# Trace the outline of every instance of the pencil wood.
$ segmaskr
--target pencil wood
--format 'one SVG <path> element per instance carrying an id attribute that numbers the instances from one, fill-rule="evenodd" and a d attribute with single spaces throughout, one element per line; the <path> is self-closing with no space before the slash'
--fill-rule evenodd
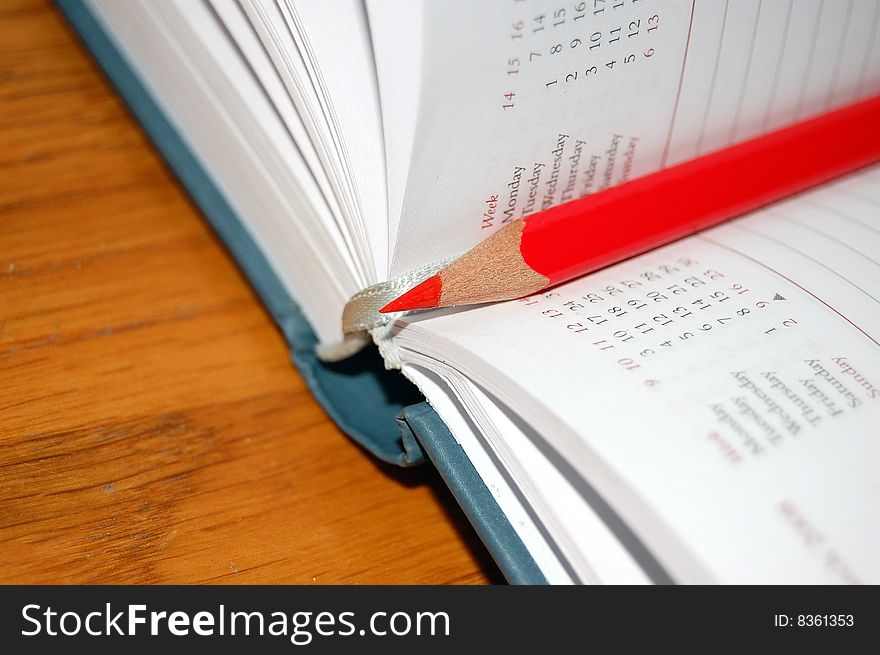
<path id="1" fill-rule="evenodd" d="M 467 255 L 455 261 L 438 274 L 429 278 L 383 308 L 383 312 L 401 311 L 409 309 L 452 306 L 480 302 L 507 300 L 538 291 L 551 283 L 549 278 L 534 271 L 525 261 L 520 250 L 524 225 L 523 218 L 509 224 L 469 251 Z"/>

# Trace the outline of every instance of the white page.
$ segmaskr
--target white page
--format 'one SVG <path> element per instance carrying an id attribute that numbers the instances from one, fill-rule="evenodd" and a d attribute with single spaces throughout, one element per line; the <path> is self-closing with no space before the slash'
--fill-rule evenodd
<path id="1" fill-rule="evenodd" d="M 366 0 L 380 92 L 383 127 L 385 142 L 389 221 L 388 230 L 389 246 L 395 244 L 415 134 L 422 66 L 422 4 L 411 0 Z"/>
<path id="2" fill-rule="evenodd" d="M 374 271 L 372 283 L 386 278 L 388 271 L 388 216 L 384 144 L 378 85 L 366 13 L 363 0 L 279 0 L 278 4 L 286 18 L 298 28 L 292 35 L 297 38 L 323 107 L 329 125 L 336 135 L 340 158 L 344 163 L 357 204 L 357 220 L 370 247 L 371 265 Z"/>
<path id="3" fill-rule="evenodd" d="M 317 185 L 284 127 L 206 7 L 201 3 L 187 3 L 186 12 L 178 12 L 179 3 L 130 2 L 124 4 L 107 0 L 90 0 L 90 5 L 205 169 L 243 222 L 292 297 L 296 298 L 321 341 L 330 343 L 342 339 L 339 318 L 344 303 L 358 288 L 344 245 Z M 210 50 L 222 53 L 212 57 L 204 56 Z"/>
<path id="4" fill-rule="evenodd" d="M 396 338 L 404 347 L 444 359 L 517 411 L 591 482 L 680 581 L 823 583 L 874 582 L 880 581 L 880 523 L 880 486 L 876 472 L 880 445 L 880 170 L 874 169 L 527 299 L 462 311 L 429 313 L 411 319 Z"/>
<path id="5" fill-rule="evenodd" d="M 852 4 L 849 8 L 849 19 L 843 48 L 837 66 L 837 74 L 832 87 L 832 95 L 829 104 L 834 104 L 835 100 L 852 101 L 865 93 L 865 83 L 876 88 L 876 82 L 872 72 L 877 63 L 876 59 L 870 60 L 870 53 L 875 52 L 872 46 L 876 41 L 880 8 L 875 0 L 852 0 Z"/>
<path id="6" fill-rule="evenodd" d="M 361 5 L 353 0 L 344 5 L 347 10 L 331 21 L 323 16 L 326 6 L 308 2 L 294 8 L 285 1 L 267 0 L 241 0 L 240 4 L 269 56 L 293 103 L 328 176 L 357 250 L 356 261 L 360 264 L 365 283 L 371 283 L 384 276 L 387 265 L 387 210 L 385 206 L 384 157 L 375 72 Z M 347 47 L 352 50 L 351 61 L 347 69 L 341 61 Z M 299 14 L 300 7 L 311 17 L 306 26 Z M 316 61 L 316 47 L 320 48 L 323 64 Z M 363 197 L 359 194 L 360 185 L 369 190 Z M 320 18 L 313 21 L 313 8 Z"/>
<path id="7" fill-rule="evenodd" d="M 538 445 L 523 432 L 506 410 L 471 382 L 440 362 L 425 359 L 417 353 L 407 353 L 407 361 L 421 362 L 424 367 L 415 370 L 409 364 L 403 371 L 416 383 L 446 424 L 531 552 L 537 541 L 542 563 L 547 561 L 546 540 L 552 540 L 561 561 L 566 562 L 575 581 L 594 584 L 646 584 L 649 579 L 638 563 L 584 496 L 552 463 Z M 451 411 L 447 397 L 451 392 L 458 401 L 455 411 Z M 432 378 L 444 381 L 446 389 L 428 383 Z M 549 534 L 546 539 L 537 540 L 535 535 L 539 529 Z M 507 496 L 515 490 L 514 497 L 523 499 L 516 504 Z M 460 418 L 465 411 L 467 420 Z M 526 507 L 531 510 L 523 516 Z"/>
<path id="8" fill-rule="evenodd" d="M 265 51 L 240 6 L 235 0 L 208 0 L 218 17 L 241 52 L 245 61 L 264 90 L 290 133 L 291 138 L 302 156 L 327 205 L 347 248 L 347 254 L 353 270 L 360 269 L 350 230 L 346 224 L 337 198 L 303 123 L 268 55 Z M 362 279 L 367 279 L 362 273 Z"/>
<path id="9" fill-rule="evenodd" d="M 431 398 L 431 405 L 456 438 L 504 515 L 550 584 L 572 584 L 572 578 L 530 514 L 506 476 L 493 462 L 491 455 L 474 430 L 470 419 L 458 398 L 450 391 L 448 382 L 444 377 L 410 364 L 405 371 L 408 378 L 415 383 L 424 395 Z"/>
<path id="10" fill-rule="evenodd" d="M 477 3 L 461 0 L 439 3 L 423 2 L 422 76 L 416 133 L 392 269 L 395 275 L 432 261 L 462 253 L 510 220 L 661 168 L 876 91 L 880 82 L 880 60 L 875 56 L 875 3 L 790 2 L 698 0 L 694 3 L 621 0 L 561 4 L 547 1 Z"/>

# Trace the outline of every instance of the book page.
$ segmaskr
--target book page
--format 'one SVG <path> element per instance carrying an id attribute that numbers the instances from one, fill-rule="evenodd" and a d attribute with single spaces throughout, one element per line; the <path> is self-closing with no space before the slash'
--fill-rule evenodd
<path id="1" fill-rule="evenodd" d="M 401 215 L 408 165 L 412 155 L 413 141 L 416 127 L 421 71 L 422 21 L 422 5 L 410 0 L 366 0 L 371 35 L 381 101 L 381 112 L 384 130 L 388 203 L 388 245 L 393 246 Z"/>
<path id="2" fill-rule="evenodd" d="M 632 552 L 622 544 L 631 533 L 619 535 L 610 527 L 604 504 L 595 502 L 595 494 L 578 479 L 573 482 L 543 453 L 540 439 L 480 388 L 439 361 L 421 359 L 419 353 L 412 353 L 404 374 L 415 383 L 447 426 L 551 583 L 570 582 L 593 584 L 644 584 L 650 581 L 651 561 L 638 561 L 645 549 L 634 548 Z M 548 546 L 555 554 L 555 565 L 544 551 Z M 564 581 L 558 569 L 560 565 L 566 573 Z M 422 360 L 423 366 L 411 363 Z M 521 500 L 513 502 L 509 495 Z"/>
<path id="3" fill-rule="evenodd" d="M 202 2 L 114 2 L 110 0 L 90 0 L 89 6 L 137 72 L 146 87 L 231 206 L 291 296 L 296 299 L 321 341 L 331 343 L 342 339 L 339 316 L 347 299 L 360 288 L 356 268 L 320 187 L 287 128 L 215 14 Z"/>
<path id="4" fill-rule="evenodd" d="M 384 148 L 377 81 L 365 10 L 360 0 L 347 0 L 330 3 L 311 0 L 242 0 L 239 4 L 251 23 L 293 103 L 331 182 L 348 229 L 354 238 L 356 260 L 364 270 L 366 283 L 370 284 L 386 277 L 388 266 L 387 213 Z"/>
<path id="5" fill-rule="evenodd" d="M 423 351 L 454 366 L 520 414 L 613 506 L 678 581 L 845 583 L 880 581 L 880 525 L 874 520 L 880 510 L 876 465 L 880 456 L 880 170 L 875 168 L 527 299 L 466 310 L 427 313 L 407 318 L 396 339 L 403 350 Z"/>
<path id="6" fill-rule="evenodd" d="M 869 0 L 776 2 L 758 0 L 674 2 L 654 0 L 511 0 L 475 3 L 461 0 L 423 4 L 422 73 L 417 122 L 392 267 L 392 276 L 442 258 L 460 254 L 508 222 L 820 112 L 877 91 L 880 80 L 877 27 L 880 5 Z"/>
<path id="7" fill-rule="evenodd" d="M 269 57 L 236 0 L 209 0 L 209 4 L 240 52 L 277 112 L 306 164 L 313 181 L 317 185 L 344 242 L 351 259 L 353 270 L 360 266 L 349 229 L 345 225 L 337 195 L 298 111 L 289 96 Z M 361 279 L 368 279 L 364 274 Z"/>
<path id="8" fill-rule="evenodd" d="M 452 433 L 466 438 L 458 441 L 470 461 L 477 470 L 484 484 L 550 584 L 570 584 L 575 580 L 551 539 L 542 528 L 539 521 L 527 508 L 527 504 L 520 499 L 516 485 L 509 480 L 503 467 L 495 465 L 490 451 L 481 443 L 476 430 L 470 429 L 471 417 L 452 391 L 448 380 L 434 372 L 413 366 L 407 372 L 409 377 L 421 391 L 432 398 L 432 406 Z"/>

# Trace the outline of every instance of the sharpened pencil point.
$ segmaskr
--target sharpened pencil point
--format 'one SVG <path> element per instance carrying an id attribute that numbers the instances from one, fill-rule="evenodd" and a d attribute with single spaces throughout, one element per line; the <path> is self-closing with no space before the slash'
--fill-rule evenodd
<path id="1" fill-rule="evenodd" d="M 380 309 L 380 313 L 436 308 L 439 304 L 442 287 L 442 281 L 439 275 L 433 275 Z"/>

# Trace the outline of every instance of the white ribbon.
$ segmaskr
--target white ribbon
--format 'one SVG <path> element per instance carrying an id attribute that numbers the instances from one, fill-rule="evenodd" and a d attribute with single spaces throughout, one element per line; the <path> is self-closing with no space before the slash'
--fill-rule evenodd
<path id="1" fill-rule="evenodd" d="M 370 286 L 355 294 L 347 303 L 343 311 L 342 318 L 343 341 L 336 344 L 319 344 L 316 348 L 316 355 L 321 361 L 328 362 L 340 361 L 355 354 L 368 345 L 371 339 L 378 347 L 385 361 L 386 368 L 400 368 L 400 359 L 390 339 L 393 323 L 403 312 L 383 314 L 378 311 L 388 303 L 450 264 L 454 258 L 448 258 L 410 271 L 393 279 Z"/>

